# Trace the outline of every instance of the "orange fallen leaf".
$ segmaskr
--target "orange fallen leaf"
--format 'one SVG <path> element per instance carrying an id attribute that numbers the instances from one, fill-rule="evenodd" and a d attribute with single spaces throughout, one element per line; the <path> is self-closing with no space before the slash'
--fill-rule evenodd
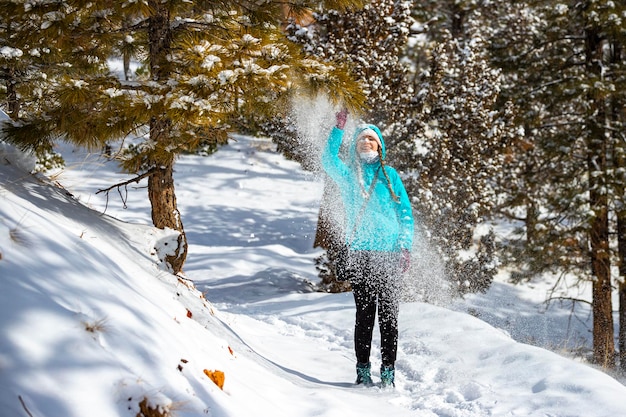
<path id="1" fill-rule="evenodd" d="M 225 379 L 225 375 L 224 372 L 217 370 L 214 371 L 205 369 L 204 372 L 219 388 L 223 390 L 224 383 Z"/>

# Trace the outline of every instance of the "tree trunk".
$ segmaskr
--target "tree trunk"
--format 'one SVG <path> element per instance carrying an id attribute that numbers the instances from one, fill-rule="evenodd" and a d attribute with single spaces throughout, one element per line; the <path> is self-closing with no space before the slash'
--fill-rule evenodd
<path id="1" fill-rule="evenodd" d="M 592 289 L 593 329 L 593 358 L 595 363 L 605 368 L 613 368 L 615 364 L 614 332 L 612 310 L 612 298 L 610 260 L 608 213 L 608 201 L 604 176 L 606 172 L 607 166 L 604 141 L 592 139 L 589 144 L 588 167 L 590 185 L 590 207 L 594 215 L 591 223 L 590 238 L 590 248 L 592 272 L 594 277 Z M 598 175 L 601 171 L 602 175 Z"/>
<path id="2" fill-rule="evenodd" d="M 624 181 L 624 177 L 618 177 L 616 181 L 616 195 L 620 196 L 616 203 L 617 242 L 618 246 L 618 260 L 619 282 L 618 290 L 619 304 L 619 325 L 618 338 L 619 360 L 620 369 L 626 373 L 626 204 L 623 198 L 626 188 Z M 626 172 L 626 150 L 619 140 L 617 144 L 614 158 L 617 172 Z M 618 115 L 614 112 L 614 120 Z M 616 109 L 615 105 L 612 109 Z"/>
<path id="3" fill-rule="evenodd" d="M 17 76 L 15 67 L 10 64 L 8 69 L 3 75 L 6 92 L 7 115 L 14 121 L 18 121 L 21 103 L 17 93 Z M 12 30 L 12 26 L 9 22 L 5 29 L 6 33 L 5 32 L 6 39 L 10 39 L 16 33 Z"/>
<path id="4" fill-rule="evenodd" d="M 173 159 L 172 162 L 155 170 L 148 180 L 148 193 L 151 204 L 151 208 L 152 220 L 155 227 L 162 229 L 169 228 L 180 232 L 177 241 L 177 247 L 169 251 L 165 257 L 165 261 L 171 268 L 173 273 L 177 273 L 181 271 L 187 255 L 187 242 L 180 213 L 177 207 L 173 175 Z"/>
<path id="5" fill-rule="evenodd" d="M 593 330 L 593 360 L 597 364 L 610 369 L 615 367 L 615 355 L 614 332 L 612 310 L 612 297 L 610 262 L 607 183 L 608 170 L 607 159 L 607 139 L 605 135 L 607 112 L 603 98 L 597 95 L 591 95 L 592 111 L 588 117 L 587 166 L 589 181 L 589 197 L 590 209 L 594 216 L 591 221 L 590 240 L 591 265 L 594 278 L 592 290 Z M 603 42 L 597 32 L 592 28 L 587 30 L 586 55 L 587 68 L 590 76 L 595 75 L 599 77 L 601 73 L 601 62 Z"/>
<path id="6" fill-rule="evenodd" d="M 623 280 L 619 285 L 619 365 L 622 372 L 626 372 L 626 284 Z M 621 278 L 624 278 L 623 274 Z M 622 257 L 622 262 L 624 259 Z"/>
<path id="7" fill-rule="evenodd" d="M 593 358 L 595 363 L 605 368 L 613 368 L 615 364 L 614 332 L 612 310 L 612 295 L 610 265 L 608 213 L 608 200 L 605 185 L 606 166 L 605 145 L 601 139 L 592 140 L 601 137 L 592 134 L 592 138 L 589 142 L 588 161 L 590 208 L 594 215 L 591 223 L 590 236 L 590 249 L 592 273 L 594 277 L 592 288 L 593 331 Z"/>
<path id="8" fill-rule="evenodd" d="M 454 39 L 461 38 L 465 37 L 465 29 L 464 31 L 465 19 L 467 14 L 467 10 L 466 10 L 455 2 L 452 6 L 451 14 L 450 18 L 451 22 L 451 33 Z"/>
<path id="9" fill-rule="evenodd" d="M 620 210 L 617 213 L 617 224 L 619 271 L 620 280 L 618 289 L 619 303 L 619 328 L 618 337 L 619 363 L 621 371 L 626 373 L 626 208 L 622 205 Z"/>
<path id="10" fill-rule="evenodd" d="M 148 32 L 150 68 L 151 75 L 153 80 L 159 82 L 167 81 L 169 75 L 168 55 L 171 51 L 172 35 L 170 25 L 170 17 L 168 9 L 162 2 L 155 0 L 150 0 L 148 4 L 153 13 L 148 20 Z"/>
<path id="11" fill-rule="evenodd" d="M 148 186 L 148 193 L 151 204 L 153 225 L 162 229 L 169 228 L 180 232 L 177 241 L 177 247 L 168 251 L 165 260 L 175 274 L 180 272 L 186 259 L 188 247 L 180 213 L 177 207 L 173 175 L 174 155 L 166 150 L 171 134 L 171 122 L 166 114 L 154 114 L 150 123 L 150 138 L 160 151 L 154 153 L 156 157 L 150 163 L 156 171 L 149 177 Z M 156 82 L 167 82 L 169 75 L 169 68 L 167 64 L 167 56 L 170 51 L 171 43 L 170 17 L 167 8 L 158 1 L 152 0 L 148 3 L 154 13 L 149 19 L 150 67 L 152 79 Z"/>
<path id="12" fill-rule="evenodd" d="M 611 282 L 608 237 L 608 219 L 606 207 L 606 196 L 592 190 L 591 195 L 592 210 L 597 212 L 592 222 L 592 227 L 590 232 L 592 269 L 594 277 L 592 293 L 593 297 L 592 303 L 593 307 L 593 361 L 605 368 L 615 368 L 615 357 L 614 334 L 611 297 L 612 293 Z"/>
<path id="13" fill-rule="evenodd" d="M 20 101 L 18 97 L 16 85 L 17 81 L 15 76 L 15 72 L 14 68 L 10 68 L 6 75 L 5 82 L 6 93 L 7 109 L 8 114 L 12 120 L 19 120 L 20 105 Z"/>
<path id="14" fill-rule="evenodd" d="M 124 78 L 127 82 L 130 78 L 130 65 L 131 57 L 129 52 L 128 51 L 124 51 L 123 56 L 123 64 Z"/>
<path id="15" fill-rule="evenodd" d="M 617 198 L 615 205 L 616 221 L 617 224 L 618 264 L 619 286 L 618 284 L 619 317 L 618 322 L 619 326 L 618 335 L 619 365 L 622 372 L 626 374 L 626 202 L 624 198 L 626 190 L 626 147 L 622 139 L 613 137 L 615 148 L 613 158 L 617 175 L 615 180 L 616 188 L 615 194 Z M 611 101 L 611 122 L 613 126 L 622 127 L 624 121 L 622 100 L 618 97 L 614 96 Z M 614 67 L 618 65 L 623 61 L 622 52 L 622 45 L 617 41 L 611 43 L 611 63 Z"/>

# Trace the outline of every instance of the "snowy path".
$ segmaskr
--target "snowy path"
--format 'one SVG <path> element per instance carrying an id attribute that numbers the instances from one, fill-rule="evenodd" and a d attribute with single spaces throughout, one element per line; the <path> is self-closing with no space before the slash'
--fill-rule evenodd
<path id="1" fill-rule="evenodd" d="M 401 308 L 400 325 L 401 329 L 397 367 L 397 386 L 395 390 L 356 387 L 352 383 L 355 377 L 352 338 L 354 308 L 351 294 L 294 293 L 279 295 L 271 291 L 265 297 L 223 279 L 198 285 L 220 311 L 219 316 L 239 335 L 252 351 L 252 355 L 261 358 L 269 370 L 311 393 L 331 389 L 333 398 L 355 397 L 359 403 L 375 401 L 377 408 L 387 408 L 393 416 L 458 417 L 512 416 L 585 416 L 590 414 L 573 412 L 568 406 L 567 398 L 574 395 L 599 401 L 598 396 L 587 387 L 583 374 L 588 373 L 590 378 L 597 372 L 580 364 L 578 383 L 568 377 L 573 362 L 544 350 L 515 342 L 507 335 L 481 321 L 453 311 L 420 303 L 404 304 Z M 374 348 L 372 354 L 373 374 L 377 380 L 379 364 L 378 335 L 375 330 Z M 286 278 L 283 287 L 296 291 L 294 281 Z M 592 411 L 591 415 L 612 415 L 608 409 Z M 608 376 L 604 382 L 616 389 Z"/>
<path id="2" fill-rule="evenodd" d="M 253 351 L 292 382 L 306 389 L 339 389 L 342 397 L 347 394 L 373 397 L 393 408 L 393 415 L 480 417 L 491 415 L 495 401 L 490 398 L 489 388 L 473 379 L 472 372 L 464 363 L 462 350 L 455 352 L 454 346 L 462 346 L 457 340 L 466 331 L 479 331 L 484 327 L 486 332 L 493 333 L 492 329 L 477 320 L 472 323 L 474 328 L 463 327 L 447 326 L 450 341 L 442 343 L 438 339 L 441 335 L 432 334 L 430 325 L 421 330 L 414 317 L 423 317 L 426 322 L 438 321 L 455 313 L 418 303 L 403 305 L 401 311 L 401 330 L 397 368 L 397 386 L 395 390 L 356 387 L 353 383 L 355 376 L 352 334 L 354 311 L 352 294 L 292 293 L 284 296 L 269 292 L 264 298 L 259 293 L 234 284 L 228 278 L 197 285 L 212 301 L 230 327 L 240 335 L 245 335 L 245 341 Z M 376 380 L 380 364 L 379 337 L 376 329 L 372 354 L 373 373 Z M 294 289 L 294 281 L 285 280 L 282 287 Z M 248 299 L 245 294 L 253 294 Z"/>

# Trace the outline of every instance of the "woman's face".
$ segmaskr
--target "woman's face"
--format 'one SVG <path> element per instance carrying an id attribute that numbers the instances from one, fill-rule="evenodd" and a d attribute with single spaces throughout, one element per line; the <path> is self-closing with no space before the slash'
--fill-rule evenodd
<path id="1" fill-rule="evenodd" d="M 370 133 L 366 133 L 362 135 L 357 139 L 357 152 L 362 153 L 373 151 L 377 152 L 379 146 L 376 137 Z"/>

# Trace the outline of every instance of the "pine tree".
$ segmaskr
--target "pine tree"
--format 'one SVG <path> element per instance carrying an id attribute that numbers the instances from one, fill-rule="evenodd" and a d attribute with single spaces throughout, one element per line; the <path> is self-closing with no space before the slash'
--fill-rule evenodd
<path id="1" fill-rule="evenodd" d="M 70 51 L 79 60 L 85 58 L 83 45 L 75 38 L 67 34 L 76 28 L 74 22 L 82 18 L 81 13 L 87 11 L 83 8 L 71 10 L 67 7 L 64 12 L 72 18 L 63 20 L 58 12 L 61 2 L 30 2 L 0 1 L 0 71 L 3 87 L 0 91 L 0 104 L 12 119 L 17 120 L 30 115 L 40 113 L 45 106 L 53 105 L 55 99 L 50 90 L 50 81 L 64 73 L 67 57 L 62 57 L 62 50 Z M 34 150 L 45 169 L 62 162 L 60 155 L 55 154 L 49 141 L 43 140 L 34 146 Z M 95 67 L 98 63 L 94 61 L 89 65 Z"/>
<path id="2" fill-rule="evenodd" d="M 446 1 L 442 2 L 426 2 L 414 6 L 414 14 L 421 24 L 424 41 L 412 50 L 410 57 L 415 63 L 416 112 L 410 121 L 414 133 L 402 144 L 406 169 L 410 166 L 415 175 L 409 175 L 406 184 L 411 194 L 415 196 L 417 212 L 426 231 L 425 235 L 440 252 L 446 267 L 447 276 L 457 293 L 484 291 L 488 289 L 499 266 L 494 235 L 487 226 L 498 204 L 498 182 L 505 159 L 505 150 L 518 135 L 515 128 L 510 122 L 512 117 L 510 104 L 500 102 L 502 78 L 499 69 L 489 66 L 488 53 L 489 26 L 483 16 L 486 9 L 475 2 Z"/>
<path id="3" fill-rule="evenodd" d="M 510 213 L 525 212 L 526 240 L 520 256 L 532 259 L 529 272 L 551 270 L 574 273 L 582 279 L 592 281 L 594 326 L 593 361 L 611 369 L 615 363 L 611 298 L 611 266 L 615 258 L 615 247 L 611 243 L 612 216 L 617 219 L 618 233 L 620 229 L 619 219 L 624 197 L 620 144 L 623 140 L 625 60 L 621 50 L 624 44 L 624 5 L 613 2 L 584 1 L 568 4 L 552 1 L 516 3 L 518 13 L 501 22 L 501 28 L 494 36 L 498 60 L 509 76 L 509 88 L 504 91 L 515 103 L 529 139 L 528 146 L 513 148 L 515 171 L 522 174 L 516 196 L 512 194 L 506 209 Z M 617 261 L 621 264 L 624 258 L 618 253 Z M 520 15 L 528 21 L 520 25 Z"/>
<path id="4" fill-rule="evenodd" d="M 1 73 L 3 102 L 6 103 L 4 107 L 7 113 L 10 117 L 15 118 L 19 115 L 21 104 L 19 96 L 19 88 L 26 84 L 28 63 L 22 59 L 25 42 L 26 40 L 24 35 L 32 33 L 35 28 L 29 25 L 26 27 L 16 24 L 14 17 L 19 9 L 19 5 L 13 2 L 5 2 L 0 2 L 0 40 L 2 47 L 0 54 L 0 69 Z"/>
<path id="5" fill-rule="evenodd" d="M 381 127 L 384 131 L 386 141 L 393 145 L 404 132 L 407 117 L 405 108 L 410 105 L 413 95 L 412 86 L 407 80 L 408 65 L 400 60 L 407 47 L 412 21 L 408 2 L 393 0 L 373 0 L 361 9 L 343 12 L 339 10 L 327 9 L 315 14 L 315 25 L 307 29 L 297 25 L 288 26 L 288 30 L 293 38 L 303 44 L 305 48 L 324 60 L 334 60 L 346 63 L 351 69 L 353 75 L 363 87 L 366 99 L 356 107 L 353 116 Z"/>
<path id="6" fill-rule="evenodd" d="M 132 2 L 67 0 L 44 3 L 53 9 L 44 14 L 25 8 L 23 14 L 14 17 L 22 21 L 40 18 L 42 27 L 50 28 L 41 36 L 56 36 L 63 59 L 62 72 L 49 79 L 45 100 L 39 100 L 40 112 L 25 114 L 6 130 L 7 137 L 24 148 L 34 148 L 61 138 L 83 146 L 100 147 L 112 140 L 136 136 L 137 142 L 121 163 L 127 172 L 137 174 L 130 182 L 148 178 L 148 196 L 151 202 L 153 224 L 159 228 L 168 228 L 178 232 L 163 259 L 175 274 L 182 269 L 187 253 L 187 244 L 181 216 L 177 206 L 173 175 L 176 156 L 207 146 L 216 147 L 226 141 L 232 122 L 242 115 L 270 112 L 295 89 L 302 91 L 329 90 L 334 98 L 353 103 L 360 100 L 360 91 L 340 65 L 330 65 L 312 60 L 286 39 L 280 28 L 285 6 L 284 2 L 270 1 L 260 4 L 243 1 L 202 1 L 190 2 L 181 0 Z M 130 80 L 113 73 L 107 65 L 107 59 L 119 56 L 120 51 L 134 55 L 146 62 Z M 297 13 L 318 3 L 293 2 L 287 13 Z M 328 2 L 335 6 L 359 4 L 356 0 Z"/>

